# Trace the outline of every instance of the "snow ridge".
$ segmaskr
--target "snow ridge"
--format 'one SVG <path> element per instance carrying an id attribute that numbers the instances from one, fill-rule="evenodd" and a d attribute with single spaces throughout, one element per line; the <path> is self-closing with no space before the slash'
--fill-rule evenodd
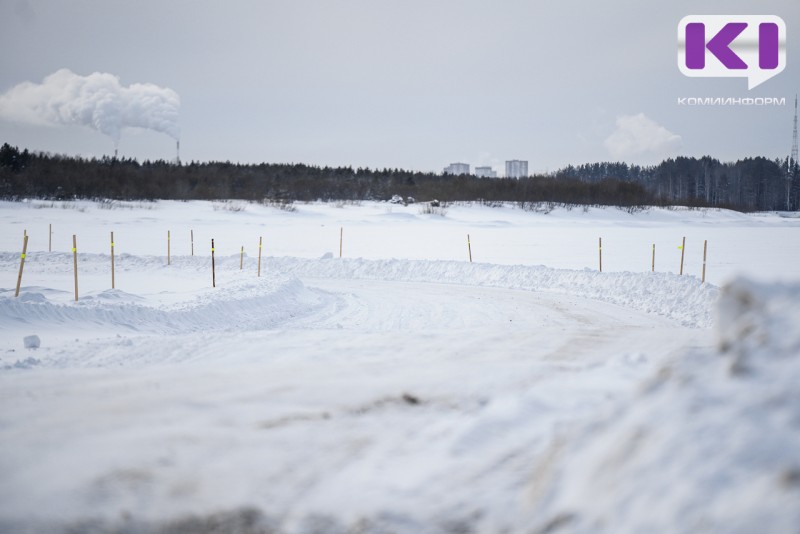
<path id="1" fill-rule="evenodd" d="M 321 305 L 319 296 L 308 290 L 297 278 L 279 283 L 274 283 L 259 287 L 253 283 L 243 288 L 231 289 L 221 298 L 198 298 L 192 302 L 176 307 L 159 308 L 137 303 L 143 299 L 118 290 L 107 290 L 81 299 L 78 303 L 60 304 L 47 300 L 45 293 L 30 289 L 22 293 L 19 298 L 0 298 L 0 325 L 21 322 L 31 324 L 102 324 L 120 326 L 130 331 L 164 334 L 232 330 L 260 330 L 272 328 L 289 319 L 313 313 Z"/>
<path id="2" fill-rule="evenodd" d="M 267 265 L 268 269 L 303 277 L 388 280 L 415 282 L 446 283 L 560 293 L 607 302 L 666 317 L 688 327 L 697 328 L 709 327 L 713 322 L 713 309 L 719 293 L 717 286 L 701 283 L 697 278 L 663 273 L 602 273 L 591 270 L 564 270 L 538 266 L 514 266 L 446 261 L 337 259 L 309 260 L 293 258 L 271 258 Z"/>

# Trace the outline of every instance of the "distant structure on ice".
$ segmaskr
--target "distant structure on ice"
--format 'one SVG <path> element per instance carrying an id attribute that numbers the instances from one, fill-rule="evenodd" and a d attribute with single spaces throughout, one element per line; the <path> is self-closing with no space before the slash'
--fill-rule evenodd
<path id="1" fill-rule="evenodd" d="M 509 160 L 505 162 L 505 176 L 508 178 L 522 178 L 528 176 L 528 160 Z"/>
<path id="2" fill-rule="evenodd" d="M 458 175 L 465 174 L 470 174 L 470 165 L 465 163 L 452 163 L 443 169 L 444 174 Z"/>

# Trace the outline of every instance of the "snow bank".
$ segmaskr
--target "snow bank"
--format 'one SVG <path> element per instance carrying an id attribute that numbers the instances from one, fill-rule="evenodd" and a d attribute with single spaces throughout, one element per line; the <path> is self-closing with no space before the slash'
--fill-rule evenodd
<path id="1" fill-rule="evenodd" d="M 274 278 L 270 281 L 261 278 L 258 283 L 241 284 L 221 290 L 215 295 L 204 294 L 180 305 L 160 306 L 141 297 L 118 290 L 108 290 L 83 297 L 77 302 L 62 304 L 48 299 L 49 292 L 44 288 L 28 288 L 17 298 L 0 298 L 0 324 L 17 325 L 107 325 L 123 328 L 131 332 L 166 334 L 234 330 L 261 330 L 275 327 L 288 319 L 313 313 L 320 305 L 320 297 L 310 291 L 297 279 L 283 280 Z"/>
<path id="2" fill-rule="evenodd" d="M 795 532 L 800 522 L 800 328 L 800 286 L 763 285 L 739 278 L 722 289 L 718 307 L 719 353 L 694 352 L 666 366 L 630 400 L 610 416 L 585 425 L 554 445 L 536 471 L 549 489 L 536 499 L 532 516 L 541 529 L 575 532 L 654 532 L 667 530 L 679 532 Z"/>
<path id="3" fill-rule="evenodd" d="M 370 260 L 358 259 L 323 260 L 313 261 L 294 258 L 271 258 L 268 264 L 269 269 L 304 277 L 393 280 L 400 281 L 446 283 L 560 293 L 607 302 L 634 309 L 663 316 L 676 321 L 685 326 L 702 328 L 712 325 L 714 303 L 719 290 L 710 284 L 703 285 L 694 277 L 684 277 L 663 273 L 602 273 L 590 270 L 570 270 L 554 269 L 541 266 L 514 266 L 445 261 Z"/>
<path id="4" fill-rule="evenodd" d="M 58 297 L 56 290 L 35 286 L 25 287 L 19 300 L 0 300 L 0 320 L 33 317 L 57 323 L 86 321 L 98 324 L 120 324 L 131 328 L 157 332 L 200 331 L 209 328 L 259 329 L 272 322 L 269 318 L 274 310 L 289 310 L 291 314 L 300 313 L 302 305 L 312 305 L 309 300 L 295 299 L 294 304 L 286 304 L 285 299 L 299 297 L 305 289 L 297 280 L 305 278 L 346 279 L 439 283 L 551 292 L 602 301 L 666 317 L 688 327 L 707 328 L 713 323 L 713 305 L 718 295 L 718 287 L 702 283 L 695 277 L 662 273 L 598 272 L 590 269 L 578 270 L 556 269 L 540 266 L 506 265 L 457 261 L 336 259 L 327 256 L 316 260 L 290 257 L 262 259 L 262 278 L 254 280 L 257 258 L 245 257 L 246 277 L 240 277 L 238 254 L 216 257 L 218 287 L 213 296 L 206 294 L 198 301 L 183 304 L 183 309 L 152 310 L 141 296 L 149 288 L 135 288 L 128 292 L 108 290 L 81 297 L 77 304 L 58 305 L 47 302 Z M 154 284 L 175 296 L 174 283 L 188 284 L 197 279 L 196 288 L 206 288 L 210 281 L 211 257 L 176 256 L 168 269 L 163 257 L 122 254 L 117 260 L 118 280 L 136 273 L 160 281 Z M 30 254 L 29 268 L 61 276 L 71 276 L 72 265 L 71 254 L 34 252 Z M 81 276 L 108 276 L 110 258 L 103 254 L 81 254 L 79 268 Z M 16 254 L 0 253 L 0 264 L 11 270 L 19 260 Z M 286 287 L 272 298 L 262 301 L 260 297 L 277 290 L 275 283 L 287 284 L 294 279 L 296 285 Z M 265 309 L 261 305 L 281 298 L 280 307 Z M 207 305 L 197 309 L 204 301 L 213 298 Z M 71 287 L 71 278 L 63 287 Z"/>

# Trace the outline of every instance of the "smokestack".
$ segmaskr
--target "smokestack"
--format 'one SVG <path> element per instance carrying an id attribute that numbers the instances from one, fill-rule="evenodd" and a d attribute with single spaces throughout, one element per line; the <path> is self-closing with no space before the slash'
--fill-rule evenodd
<path id="1" fill-rule="evenodd" d="M 115 148 L 114 155 L 114 159 L 117 159 L 118 154 L 118 150 L 119 149 Z"/>
<path id="2" fill-rule="evenodd" d="M 180 165 L 180 141 L 178 140 L 176 140 L 176 154 L 177 152 L 176 159 L 176 164 Z"/>

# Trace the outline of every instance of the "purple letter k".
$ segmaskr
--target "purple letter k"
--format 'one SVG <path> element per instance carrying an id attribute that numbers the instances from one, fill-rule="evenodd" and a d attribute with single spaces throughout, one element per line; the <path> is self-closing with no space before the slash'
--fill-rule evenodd
<path id="1" fill-rule="evenodd" d="M 733 22 L 726 24 L 706 45 L 705 40 L 705 25 L 701 23 L 691 23 L 686 25 L 686 66 L 690 69 L 705 69 L 705 51 L 706 47 L 727 69 L 748 69 L 747 64 L 728 47 L 745 29 L 748 23 L 737 23 Z"/>

